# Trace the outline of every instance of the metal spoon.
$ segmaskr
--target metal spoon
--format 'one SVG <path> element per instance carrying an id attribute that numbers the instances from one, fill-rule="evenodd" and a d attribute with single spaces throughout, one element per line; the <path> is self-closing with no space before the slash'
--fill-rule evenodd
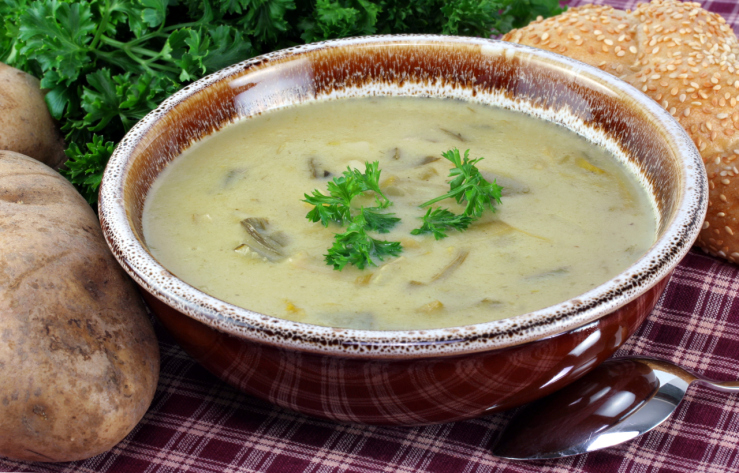
<path id="1" fill-rule="evenodd" d="M 716 382 L 701 378 L 670 362 L 647 358 L 614 358 L 605 362 L 585 376 L 557 392 L 524 407 L 513 418 L 492 451 L 497 456 L 514 460 L 532 460 L 558 458 L 586 453 L 620 444 L 652 430 L 666 420 L 683 398 L 689 385 L 694 382 L 699 382 L 724 392 L 739 392 L 739 382 Z"/>

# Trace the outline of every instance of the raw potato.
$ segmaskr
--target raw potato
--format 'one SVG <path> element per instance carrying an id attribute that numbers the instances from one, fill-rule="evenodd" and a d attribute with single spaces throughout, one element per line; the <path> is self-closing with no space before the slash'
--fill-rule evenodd
<path id="1" fill-rule="evenodd" d="M 56 169 L 66 160 L 64 141 L 55 123 L 50 115 L 37 79 L 21 71 L 4 64 L 0 63 L 0 150 L 8 150 L 24 154 L 40 161 Z"/>
<path id="2" fill-rule="evenodd" d="M 159 352 L 156 338 L 142 302 L 132 283 L 118 265 L 105 243 L 95 214 L 85 201 L 63 177 L 39 162 L 17 153 L 0 150 L 0 456 L 27 461 L 69 461 L 87 458 L 108 450 L 125 437 L 142 418 L 153 398 L 159 374 Z"/>

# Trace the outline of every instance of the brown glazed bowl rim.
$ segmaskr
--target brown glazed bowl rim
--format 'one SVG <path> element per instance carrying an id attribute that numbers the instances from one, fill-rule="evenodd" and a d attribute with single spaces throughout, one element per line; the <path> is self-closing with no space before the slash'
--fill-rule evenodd
<path id="1" fill-rule="evenodd" d="M 550 52 L 496 40 L 429 35 L 397 35 L 351 38 L 304 45 L 263 55 L 223 69 L 193 83 L 174 94 L 132 128 L 114 152 L 106 168 L 99 192 L 99 215 L 105 238 L 115 256 L 126 271 L 143 289 L 174 309 L 213 328 L 240 338 L 293 350 L 365 358 L 409 358 L 456 355 L 507 348 L 574 330 L 598 319 L 634 300 L 669 274 L 689 250 L 700 231 L 707 207 L 707 182 L 702 160 L 691 139 L 674 118 L 651 99 L 626 83 L 598 69 Z M 125 181 L 138 148 L 146 146 L 147 132 L 180 103 L 219 82 L 263 70 L 271 65 L 332 48 L 389 47 L 423 48 L 427 47 L 476 48 L 506 60 L 517 56 L 539 67 L 560 69 L 574 80 L 616 96 L 640 110 L 656 128 L 662 129 L 661 138 L 681 159 L 679 166 L 684 181 L 674 217 L 650 250 L 626 270 L 609 281 L 573 299 L 533 312 L 505 319 L 468 326 L 423 330 L 395 331 L 376 331 L 323 327 L 272 317 L 229 304 L 206 294 L 176 278 L 153 258 L 133 231 L 124 196 Z M 573 120 L 567 126 L 597 142 L 603 137 Z M 515 104 L 523 110 L 544 118 L 553 118 L 529 103 Z"/>

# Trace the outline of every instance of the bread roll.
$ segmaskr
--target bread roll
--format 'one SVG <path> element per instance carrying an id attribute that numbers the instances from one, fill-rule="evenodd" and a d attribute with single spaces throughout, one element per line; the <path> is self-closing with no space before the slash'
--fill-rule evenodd
<path id="1" fill-rule="evenodd" d="M 697 3 L 685 3 L 675 0 L 655 0 L 647 4 L 639 4 L 635 10 L 620 11 L 611 7 L 590 5 L 574 8 L 558 16 L 534 22 L 526 27 L 509 32 L 502 39 L 557 52 L 598 67 L 628 82 L 655 100 L 674 116 L 687 131 L 702 155 L 709 177 L 709 207 L 707 216 L 696 244 L 708 253 L 739 264 L 739 122 L 739 60 L 739 43 L 733 31 L 721 16 L 706 11 Z"/>

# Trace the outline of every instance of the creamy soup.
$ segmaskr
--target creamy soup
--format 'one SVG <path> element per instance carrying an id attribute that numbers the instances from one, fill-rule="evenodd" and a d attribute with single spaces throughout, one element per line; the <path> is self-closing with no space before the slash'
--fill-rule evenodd
<path id="1" fill-rule="evenodd" d="M 529 312 L 567 300 L 598 286 L 625 269 L 649 248 L 655 239 L 656 220 L 653 202 L 633 174 L 610 153 L 562 127 L 516 112 L 461 101 L 419 98 L 338 99 L 278 110 L 234 124 L 193 145 L 167 166 L 152 187 L 144 207 L 143 226 L 146 244 L 160 263 L 185 282 L 224 301 L 261 313 L 317 325 L 381 330 L 437 328 L 481 323 Z M 401 242 L 402 252 L 361 270 L 351 265 L 337 272 L 324 259 L 337 234 L 347 229 L 333 223 L 326 227 L 305 218 L 312 206 L 302 200 L 316 188 L 326 195 L 327 183 L 350 167 L 364 171 L 366 162 L 379 161 L 381 189 L 393 203 L 389 210 L 402 220 L 387 234 L 369 232 L 373 238 Z M 447 238 L 436 240 L 431 234 L 411 235 L 426 211 L 418 206 L 449 191 L 449 172 L 453 165 L 440 154 L 453 148 L 470 151 L 470 158 L 485 158 L 476 164 L 485 178 L 504 187 L 496 213 L 487 211 L 465 231 L 447 230 Z M 465 207 L 448 198 L 435 204 L 460 214 Z M 351 205 L 375 205 L 370 191 Z M 274 254 L 265 253 L 263 243 L 275 248 Z"/>

